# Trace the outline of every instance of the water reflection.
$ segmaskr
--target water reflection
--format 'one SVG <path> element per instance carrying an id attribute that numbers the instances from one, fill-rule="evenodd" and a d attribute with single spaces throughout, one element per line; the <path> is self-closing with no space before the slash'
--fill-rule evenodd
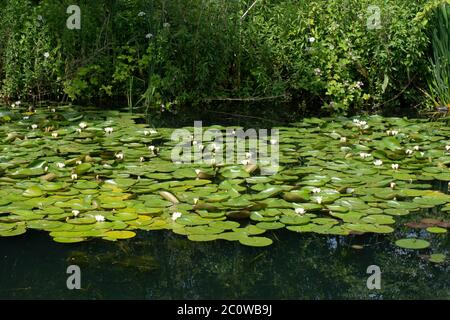
<path id="1" fill-rule="evenodd" d="M 422 258 L 418 252 L 408 252 L 391 245 L 392 241 L 385 236 L 374 236 L 328 237 L 316 235 L 301 235 L 285 231 L 270 235 L 276 241 L 269 249 L 245 247 L 237 243 L 221 241 L 202 243 L 194 243 L 181 236 L 167 232 L 141 232 L 138 237 L 129 241 L 114 242 L 96 241 L 73 245 L 64 245 L 52 242 L 45 233 L 33 232 L 25 236 L 3 239 L 0 243 L 2 261 L 0 265 L 0 298 L 107 299 L 334 299 L 342 298 L 385 299 L 409 298 L 414 299 L 450 299 L 448 264 L 435 265 Z M 82 272 L 82 290 L 69 291 L 66 286 L 66 268 L 73 263 L 79 265 Z M 380 266 L 382 273 L 382 290 L 371 290 L 366 287 L 367 267 L 373 264 Z M 432 248 L 448 254 L 449 241 L 445 236 L 434 240 Z M 352 245 L 361 245 L 364 249 L 353 249 Z"/>

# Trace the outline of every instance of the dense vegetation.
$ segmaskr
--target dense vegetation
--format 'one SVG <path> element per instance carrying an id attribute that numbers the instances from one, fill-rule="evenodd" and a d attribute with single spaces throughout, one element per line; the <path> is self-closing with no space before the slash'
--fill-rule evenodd
<path id="1" fill-rule="evenodd" d="M 35 102 L 72 100 L 78 103 L 93 103 L 104 106 L 125 105 L 132 109 L 139 108 L 154 114 L 163 110 L 184 115 L 216 110 L 225 105 L 226 110 L 247 109 L 256 114 L 254 107 L 261 108 L 257 115 L 264 115 L 263 109 L 279 112 L 281 106 L 293 114 L 345 114 L 357 112 L 385 112 L 425 110 L 430 107 L 442 90 L 433 91 L 435 85 L 445 88 L 445 78 L 427 85 L 436 73 L 436 63 L 431 60 L 435 9 L 446 0 L 403 0 L 270 0 L 161 0 L 117 0 L 77 1 L 81 9 L 81 29 L 69 30 L 65 24 L 70 15 L 66 11 L 72 0 L 5 0 L 0 3 L 0 95 L 7 101 L 26 100 Z M 448 70 L 448 65 L 440 64 L 439 69 Z"/>

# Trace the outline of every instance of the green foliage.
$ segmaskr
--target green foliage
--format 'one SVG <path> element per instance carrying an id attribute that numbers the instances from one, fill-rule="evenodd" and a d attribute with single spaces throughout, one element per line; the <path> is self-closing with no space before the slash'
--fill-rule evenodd
<path id="1" fill-rule="evenodd" d="M 60 48 L 52 42 L 52 38 L 41 14 L 39 6 L 32 6 L 28 0 L 8 0 L 4 5 L 0 19 L 0 35 L 2 39 L 3 45 L 0 51 L 2 55 L 1 71 L 2 87 L 1 91 L 3 95 L 32 100 L 42 99 L 48 97 L 59 98 L 61 91 L 60 71 L 61 63 Z"/>
<path id="2" fill-rule="evenodd" d="M 432 41 L 433 47 L 433 57 L 431 64 L 432 77 L 429 83 L 429 93 L 428 95 L 434 103 L 435 107 L 446 107 L 450 108 L 450 4 L 442 5 L 436 10 L 436 24 L 434 28 Z"/>
<path id="3" fill-rule="evenodd" d="M 305 1 L 300 6 L 298 1 L 287 1 L 265 2 L 264 8 L 253 14 L 251 24 L 254 33 L 251 38 L 260 38 L 273 52 L 273 60 L 282 74 L 283 82 L 288 85 L 288 90 L 301 96 L 307 95 L 317 105 L 321 105 L 334 114 L 347 112 L 351 106 L 358 111 L 371 106 L 376 110 L 383 102 L 392 98 L 411 84 L 423 69 L 423 57 L 428 41 L 421 25 L 410 23 L 425 1 L 396 1 L 390 2 L 378 1 L 343 0 L 345 1 Z M 367 8 L 372 5 L 380 7 L 380 29 L 368 29 L 367 23 L 372 13 Z"/>
<path id="4" fill-rule="evenodd" d="M 424 87 L 425 79 L 429 72 L 426 55 L 429 43 L 430 13 L 439 2 L 398 0 L 387 2 L 383 0 L 278 0 L 274 1 L 232 0 L 135 0 L 103 0 L 79 3 L 83 17 L 81 30 L 66 29 L 66 8 L 73 3 L 69 0 L 43 0 L 37 5 L 30 0 L 9 0 L 2 4 L 0 34 L 6 41 L 0 45 L 0 77 L 3 82 L 0 93 L 7 98 L 63 99 L 63 93 L 73 100 L 127 104 L 130 109 L 138 107 L 148 111 L 171 110 L 198 114 L 211 106 L 207 101 L 247 101 L 249 108 L 269 103 L 275 111 L 281 105 L 310 113 L 341 114 L 364 111 L 368 112 L 391 111 L 393 107 L 407 108 L 423 103 L 418 88 Z M 375 9 L 379 8 L 380 27 L 368 28 L 368 23 L 377 18 Z M 50 57 L 43 58 L 47 51 Z"/>

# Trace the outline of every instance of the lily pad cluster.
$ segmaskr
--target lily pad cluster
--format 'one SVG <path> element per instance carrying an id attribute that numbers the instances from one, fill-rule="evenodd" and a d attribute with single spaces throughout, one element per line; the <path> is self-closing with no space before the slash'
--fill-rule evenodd
<path id="1" fill-rule="evenodd" d="M 434 207 L 450 208 L 450 195 L 435 189 L 436 181 L 450 182 L 450 128 L 444 120 L 435 122 L 373 116 L 364 120 L 343 118 L 335 119 L 310 118 L 279 129 L 279 172 L 269 176 L 262 175 L 257 164 L 241 163 L 234 164 L 206 163 L 177 164 L 172 161 L 171 154 L 176 142 L 171 140 L 172 128 L 151 128 L 135 121 L 138 116 L 109 111 L 101 114 L 85 112 L 80 114 L 70 107 L 58 107 L 57 110 L 38 110 L 34 113 L 11 113 L 9 121 L 0 126 L 0 237 L 20 235 L 31 229 L 47 231 L 56 242 L 70 243 L 99 238 L 112 241 L 134 237 L 137 230 L 170 230 L 193 241 L 209 241 L 218 240 L 235 241 L 248 246 L 268 246 L 273 240 L 264 235 L 284 228 L 293 232 L 344 236 L 368 233 L 387 234 L 395 231 L 397 219 Z M 438 224 L 427 224 L 426 231 L 440 236 L 447 231 L 449 221 L 441 218 Z M 426 248 L 424 241 L 400 241 L 396 243 L 403 248 Z M 216 130 L 224 131 L 229 128 L 214 126 Z M 207 149 L 210 142 L 202 142 Z"/>

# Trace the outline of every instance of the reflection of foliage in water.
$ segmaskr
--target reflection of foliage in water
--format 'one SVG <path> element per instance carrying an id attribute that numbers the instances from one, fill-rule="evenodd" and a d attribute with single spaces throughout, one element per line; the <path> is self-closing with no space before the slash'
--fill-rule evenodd
<path id="1" fill-rule="evenodd" d="M 434 265 L 420 257 L 418 253 L 408 253 L 391 245 L 384 236 L 340 237 L 301 235 L 277 231 L 277 239 L 270 250 L 244 247 L 236 243 L 224 242 L 193 243 L 180 236 L 161 231 L 153 233 L 142 233 L 132 240 L 115 243 L 94 241 L 71 247 L 49 242 L 45 235 L 32 233 L 33 242 L 27 237 L 10 239 L 0 242 L 2 252 L 6 257 L 2 264 L 0 297 L 35 298 L 86 298 L 193 299 L 206 298 L 315 299 L 358 298 L 368 299 L 375 298 L 393 299 L 402 298 L 450 298 L 448 284 L 449 264 Z M 82 272 L 82 291 L 68 291 L 65 286 L 67 265 L 79 262 Z M 369 291 L 366 287 L 367 267 L 373 264 L 380 266 L 382 273 L 382 290 Z M 432 244 L 442 251 L 448 250 L 448 241 L 439 241 Z M 365 245 L 363 250 L 357 250 L 350 247 L 355 244 Z"/>

